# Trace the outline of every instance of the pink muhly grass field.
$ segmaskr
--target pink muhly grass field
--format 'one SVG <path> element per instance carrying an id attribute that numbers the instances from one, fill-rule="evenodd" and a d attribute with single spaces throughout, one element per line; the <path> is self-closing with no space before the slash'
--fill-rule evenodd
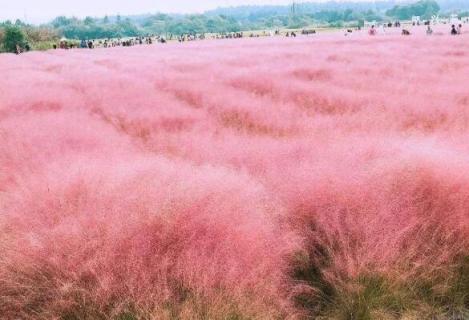
<path id="1" fill-rule="evenodd" d="M 375 36 L 333 34 L 314 38 L 225 40 L 111 49 L 34 52 L 19 56 L 0 55 L 0 295 L 0 316 L 5 319 L 311 319 L 421 319 L 436 315 L 448 320 L 453 315 L 467 316 L 469 304 L 469 36 Z"/>

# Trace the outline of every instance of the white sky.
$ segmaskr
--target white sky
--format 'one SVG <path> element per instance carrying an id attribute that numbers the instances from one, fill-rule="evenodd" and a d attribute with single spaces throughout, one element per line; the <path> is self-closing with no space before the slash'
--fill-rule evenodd
<path id="1" fill-rule="evenodd" d="M 21 19 L 31 23 L 35 23 L 46 22 L 55 17 L 61 15 L 83 17 L 88 15 L 93 17 L 118 14 L 125 15 L 160 12 L 173 13 L 187 13 L 200 12 L 218 7 L 233 6 L 247 4 L 287 4 L 292 2 L 292 0 L 0 0 L 0 21 L 8 19 L 12 20 Z M 318 2 L 325 0 L 316 0 Z"/>
<path id="2" fill-rule="evenodd" d="M 221 6 L 231 6 L 243 4 L 284 4 L 289 2 L 289 0 L 0 0 L 0 20 L 4 20 L 9 19 L 14 20 L 18 18 L 24 20 L 25 16 L 28 22 L 43 22 L 60 15 L 84 17 L 85 16 L 99 16 L 120 14 L 123 15 L 162 12 L 171 13 L 186 13 L 199 12 Z"/>

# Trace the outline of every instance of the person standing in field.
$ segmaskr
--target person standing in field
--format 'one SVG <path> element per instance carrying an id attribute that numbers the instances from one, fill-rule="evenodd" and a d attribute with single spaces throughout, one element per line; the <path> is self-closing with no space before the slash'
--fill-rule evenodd
<path id="1" fill-rule="evenodd" d="M 459 24 L 457 30 L 457 32 L 460 36 L 462 33 L 462 24 Z"/>
<path id="2" fill-rule="evenodd" d="M 457 32 L 455 25 L 452 25 L 451 34 L 452 35 L 457 35 L 458 34 L 458 30 Z"/>
<path id="3" fill-rule="evenodd" d="M 426 34 L 428 35 L 432 35 L 433 33 L 433 31 L 430 25 L 427 26 Z"/>
<path id="4" fill-rule="evenodd" d="M 406 30 L 408 29 L 403 29 L 402 31 L 402 35 L 407 36 L 411 35 L 410 31 Z"/>
<path id="5" fill-rule="evenodd" d="M 374 25 L 372 25 L 371 29 L 369 31 L 369 35 L 371 36 L 375 36 L 376 34 L 376 30 Z"/>

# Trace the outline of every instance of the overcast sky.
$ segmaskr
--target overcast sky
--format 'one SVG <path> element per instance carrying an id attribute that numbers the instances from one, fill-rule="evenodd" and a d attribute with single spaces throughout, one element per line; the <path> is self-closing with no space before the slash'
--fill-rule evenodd
<path id="1" fill-rule="evenodd" d="M 123 15 L 160 12 L 175 13 L 186 13 L 201 12 L 205 10 L 223 6 L 233 6 L 247 4 L 287 4 L 292 2 L 292 0 L 0 0 L 0 21 L 8 19 L 14 20 L 18 18 L 26 21 L 32 23 L 46 22 L 55 17 L 60 15 L 84 17 L 85 16 L 99 16 L 120 14 Z M 318 2 L 326 0 L 315 0 Z"/>

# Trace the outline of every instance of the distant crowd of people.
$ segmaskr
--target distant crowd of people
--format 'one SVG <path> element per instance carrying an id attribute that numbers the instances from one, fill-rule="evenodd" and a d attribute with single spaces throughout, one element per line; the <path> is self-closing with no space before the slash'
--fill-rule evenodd
<path id="1" fill-rule="evenodd" d="M 53 45 L 53 49 L 71 49 L 75 48 L 90 49 L 100 48 L 123 47 L 128 47 L 137 45 L 141 45 L 145 44 L 150 45 L 154 43 L 164 43 L 167 41 L 164 37 L 157 35 L 154 36 L 138 37 L 122 39 L 122 38 L 113 39 L 89 40 L 82 39 L 80 42 L 70 41 L 66 39 L 61 39 L 58 45 Z"/>
<path id="2" fill-rule="evenodd" d="M 450 35 L 461 35 L 463 31 L 463 27 L 462 23 L 461 23 L 457 25 L 455 24 L 451 25 Z M 431 35 L 435 32 L 434 31 L 431 25 L 430 21 L 425 21 L 423 24 L 427 26 L 426 33 L 427 35 Z M 397 21 L 394 23 L 383 24 L 382 27 L 383 29 L 387 27 L 390 28 L 394 27 L 399 28 L 401 27 L 401 22 Z M 375 25 L 372 25 L 368 32 L 369 35 L 373 36 L 377 34 L 377 29 Z M 411 35 L 411 32 L 407 29 L 403 28 L 401 32 L 402 35 L 407 36 Z M 420 26 L 420 22 L 414 22 L 413 21 L 412 26 Z"/>
<path id="3" fill-rule="evenodd" d="M 111 38 L 98 40 L 99 39 L 84 39 L 78 42 L 65 39 L 66 38 L 61 39 L 59 43 L 53 45 L 53 49 L 72 49 L 76 48 L 89 49 L 101 48 L 122 47 L 128 47 L 145 44 L 150 45 L 156 43 L 165 43 L 169 41 L 186 42 L 204 40 L 208 38 L 213 39 L 230 39 L 253 38 L 269 36 L 277 36 L 296 37 L 297 33 L 294 31 L 288 31 L 284 34 L 279 30 L 272 31 L 252 32 L 248 33 L 244 32 L 233 32 L 210 34 L 209 35 L 202 33 L 203 34 L 190 33 L 177 35 L 169 34 L 165 36 L 161 35 L 150 35 L 143 37 L 122 38 L 112 39 Z M 316 34 L 316 30 L 307 30 L 305 29 L 301 31 L 302 35 Z"/>
<path id="4" fill-rule="evenodd" d="M 460 35 L 462 34 L 462 30 L 463 28 L 462 24 L 458 24 L 457 27 L 454 23 L 451 27 L 450 35 Z M 433 29 L 429 23 L 427 26 L 426 33 L 427 35 L 431 35 L 434 33 Z"/>
<path id="5" fill-rule="evenodd" d="M 315 29 L 304 29 L 300 31 L 286 31 L 282 32 L 278 29 L 269 31 L 253 32 L 248 33 L 244 32 L 234 32 L 210 34 L 203 34 L 190 33 L 177 35 L 171 34 L 165 35 L 151 35 L 126 38 L 91 40 L 72 41 L 62 38 L 59 43 L 53 45 L 53 49 L 71 49 L 75 48 L 90 49 L 101 48 L 124 47 L 129 47 L 139 45 L 150 45 L 156 43 L 165 43 L 169 41 L 185 42 L 203 40 L 208 38 L 215 39 L 238 39 L 247 37 L 252 38 L 256 37 L 274 36 L 297 37 L 297 32 L 304 36 L 317 34 Z M 400 21 L 384 23 L 380 25 L 381 31 L 379 32 L 385 33 L 385 28 L 401 28 L 402 26 Z M 451 25 L 450 35 L 459 35 L 463 33 L 463 23 Z M 17 54 L 32 50 L 27 42 L 24 46 L 17 45 Z M 428 35 L 435 33 L 429 20 L 422 23 L 427 26 L 426 33 Z M 368 35 L 375 36 L 378 32 L 377 26 L 373 25 L 368 29 Z M 358 27 L 355 29 L 345 29 L 345 36 L 349 35 L 355 30 L 362 30 Z M 402 29 L 401 34 L 406 36 L 411 35 L 411 32 L 405 28 Z M 412 26 L 420 26 L 420 21 L 412 22 Z"/>
<path id="6" fill-rule="evenodd" d="M 451 34 L 454 35 L 458 35 L 462 34 L 462 24 L 460 24 L 456 27 L 455 25 L 452 25 Z"/>

